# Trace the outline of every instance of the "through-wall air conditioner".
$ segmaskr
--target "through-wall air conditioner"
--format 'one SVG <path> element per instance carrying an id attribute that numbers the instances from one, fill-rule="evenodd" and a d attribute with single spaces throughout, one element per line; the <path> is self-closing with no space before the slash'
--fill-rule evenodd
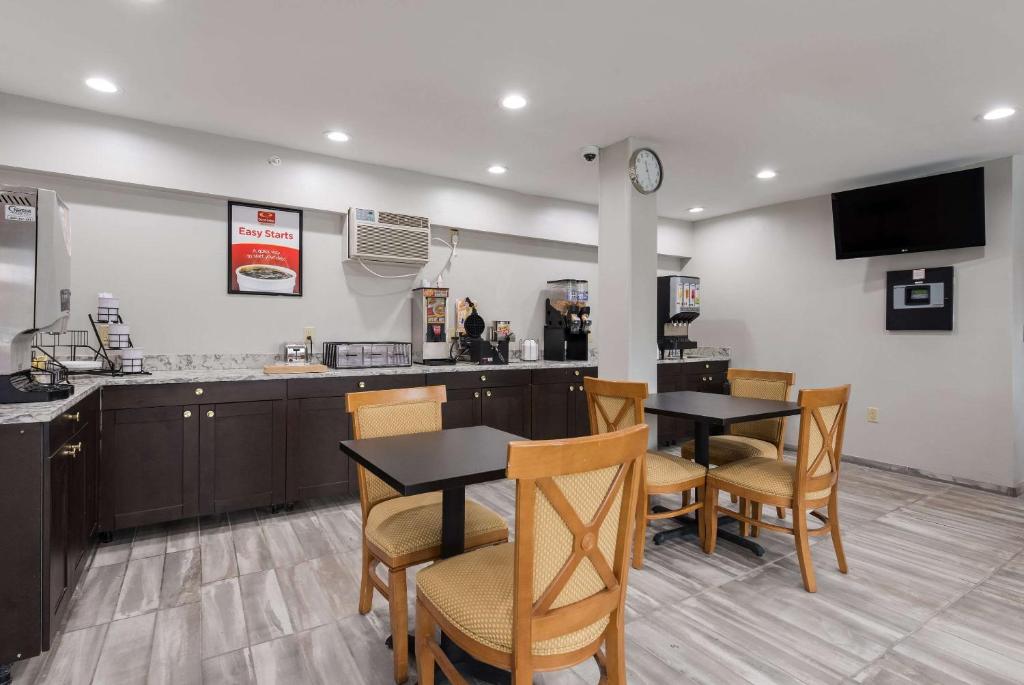
<path id="1" fill-rule="evenodd" d="M 428 218 L 354 207 L 348 213 L 348 259 L 390 263 L 424 265 L 428 263 L 431 238 L 430 222 Z"/>

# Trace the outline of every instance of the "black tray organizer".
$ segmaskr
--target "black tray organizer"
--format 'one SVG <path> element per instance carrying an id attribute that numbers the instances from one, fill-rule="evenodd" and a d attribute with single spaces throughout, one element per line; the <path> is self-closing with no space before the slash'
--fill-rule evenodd
<path id="1" fill-rule="evenodd" d="M 98 345 L 93 348 L 88 330 L 70 330 L 59 333 L 55 332 L 37 333 L 33 347 L 47 358 L 47 367 L 54 365 L 63 370 L 63 377 L 66 382 L 67 375 L 108 373 L 114 376 L 127 375 L 150 375 L 149 371 L 139 370 L 124 370 L 111 355 L 111 351 L 103 343 L 94 317 L 90 313 L 88 317 Z M 71 370 L 64 366 L 58 358 L 58 350 L 66 351 L 65 359 L 73 361 L 81 360 L 102 361 L 102 367 L 98 369 Z M 120 314 L 110 316 L 109 323 L 123 323 Z M 126 341 L 128 347 L 133 347 L 129 334 Z"/>
<path id="2" fill-rule="evenodd" d="M 335 369 L 353 369 L 406 367 L 412 365 L 412 344 L 408 342 L 324 342 L 323 347 L 323 356 L 324 364 Z"/>

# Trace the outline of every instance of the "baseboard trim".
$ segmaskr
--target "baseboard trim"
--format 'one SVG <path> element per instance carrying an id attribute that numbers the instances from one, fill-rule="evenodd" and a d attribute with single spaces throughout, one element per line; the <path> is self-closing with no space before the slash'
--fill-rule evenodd
<path id="1" fill-rule="evenodd" d="M 946 474 L 935 473 L 902 465 L 898 465 L 850 455 L 843 454 L 842 461 L 880 470 L 914 476 L 938 482 L 958 485 L 969 488 L 1015 498 L 1024 495 L 1024 481 L 1013 486 L 1003 486 Z M 796 446 L 787 444 L 784 448 L 788 451 L 795 452 Z"/>

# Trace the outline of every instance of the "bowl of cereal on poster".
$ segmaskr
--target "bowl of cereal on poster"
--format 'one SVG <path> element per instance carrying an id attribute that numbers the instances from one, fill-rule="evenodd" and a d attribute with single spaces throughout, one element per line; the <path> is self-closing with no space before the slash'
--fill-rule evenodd
<path id="1" fill-rule="evenodd" d="M 283 266 L 266 264 L 248 264 L 236 268 L 236 276 L 239 290 L 243 292 L 252 292 L 286 294 L 294 293 L 298 274 L 293 270 Z"/>

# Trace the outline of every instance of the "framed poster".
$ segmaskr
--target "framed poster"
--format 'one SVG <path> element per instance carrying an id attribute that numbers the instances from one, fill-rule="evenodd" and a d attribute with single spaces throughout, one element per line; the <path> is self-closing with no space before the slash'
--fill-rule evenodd
<path id="1" fill-rule="evenodd" d="M 228 206 L 228 294 L 248 294 L 302 296 L 302 235 L 303 213 L 299 210 L 229 201 Z"/>

